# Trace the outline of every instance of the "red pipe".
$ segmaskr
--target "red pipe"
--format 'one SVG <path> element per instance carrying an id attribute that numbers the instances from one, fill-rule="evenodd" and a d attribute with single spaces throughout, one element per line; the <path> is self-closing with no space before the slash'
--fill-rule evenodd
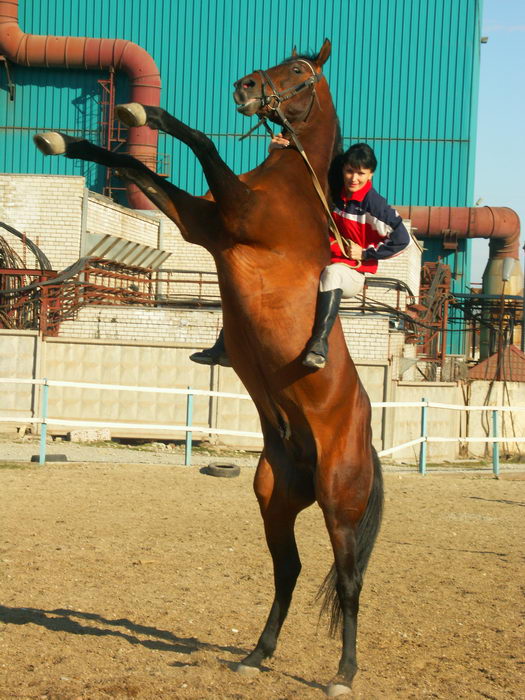
<path id="1" fill-rule="evenodd" d="M 417 238 L 434 238 L 450 233 L 458 238 L 489 238 L 490 259 L 514 258 L 519 260 L 520 228 L 520 219 L 515 211 L 506 207 L 450 207 L 396 206 L 402 218 L 410 219 L 413 226 L 417 229 L 416 234 Z"/>
<path id="2" fill-rule="evenodd" d="M 51 67 L 100 70 L 112 67 L 126 72 L 131 79 L 131 94 L 130 101 L 155 106 L 160 104 L 161 79 L 159 71 L 152 57 L 141 47 L 130 41 L 119 39 L 100 39 L 81 37 L 67 37 L 43 36 L 24 33 L 18 25 L 18 0 L 0 0 L 0 52 L 14 63 L 25 66 L 38 67 Z M 158 132 L 147 127 L 131 127 L 128 133 L 128 152 L 153 169 L 156 169 Z M 137 209 L 156 209 L 149 199 L 134 185 L 129 185 L 126 190 L 130 207 Z"/>

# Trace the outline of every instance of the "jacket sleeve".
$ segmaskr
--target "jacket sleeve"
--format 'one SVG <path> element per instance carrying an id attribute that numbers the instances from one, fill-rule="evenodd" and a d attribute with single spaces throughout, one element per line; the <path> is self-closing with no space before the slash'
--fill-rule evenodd
<path id="1" fill-rule="evenodd" d="M 363 250 L 363 260 L 383 260 L 398 255 L 410 244 L 411 240 L 408 232 L 403 223 L 402 218 L 381 196 L 377 195 L 371 203 L 370 213 L 375 220 L 378 231 L 381 231 L 382 239 L 379 243 L 369 246 Z"/>

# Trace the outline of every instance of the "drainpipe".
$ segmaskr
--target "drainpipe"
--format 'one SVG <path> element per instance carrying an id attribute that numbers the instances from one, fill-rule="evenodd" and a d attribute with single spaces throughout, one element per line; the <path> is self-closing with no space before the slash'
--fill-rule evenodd
<path id="1" fill-rule="evenodd" d="M 160 73 L 152 57 L 141 47 L 130 41 L 119 39 L 101 39 L 82 37 L 67 37 L 45 36 L 23 33 L 18 24 L 18 0 L 0 0 L 0 53 L 15 64 L 30 67 L 82 69 L 99 70 L 113 68 L 127 73 L 131 82 L 131 101 L 159 107 L 161 86 Z M 130 127 L 128 134 L 128 152 L 151 168 L 156 169 L 158 132 L 146 127 Z M 149 199 L 134 185 L 129 184 L 127 188 L 128 201 L 131 207 L 137 209 L 156 209 Z"/>

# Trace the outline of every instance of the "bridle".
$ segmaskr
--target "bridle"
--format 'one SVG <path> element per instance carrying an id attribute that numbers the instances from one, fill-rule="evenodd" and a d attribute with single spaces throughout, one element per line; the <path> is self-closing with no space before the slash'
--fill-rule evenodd
<path id="1" fill-rule="evenodd" d="M 269 107 L 269 109 L 277 114 L 282 123 L 291 134 L 295 134 L 294 129 L 282 111 L 281 107 L 281 103 L 290 99 L 306 88 L 312 87 L 311 100 L 303 116 L 299 121 L 306 121 L 309 115 L 316 97 L 315 86 L 323 76 L 322 72 L 316 73 L 310 62 L 304 59 L 296 59 L 296 62 L 303 63 L 309 67 L 312 73 L 307 79 L 296 85 L 279 92 L 267 72 L 261 69 L 253 71 L 261 76 L 261 96 L 257 98 L 260 102 L 260 108 Z M 248 136 L 259 127 L 263 125 L 271 137 L 275 135 L 269 125 L 266 117 L 262 117 L 258 123 L 238 140 L 242 140 Z M 266 94 L 265 90 L 268 85 L 271 91 L 270 94 Z"/>
<path id="2" fill-rule="evenodd" d="M 290 99 L 306 88 L 312 87 L 311 100 L 300 121 L 304 122 L 307 120 L 316 99 L 315 87 L 322 77 L 322 72 L 316 73 L 310 62 L 303 59 L 296 59 L 296 61 L 306 64 L 312 70 L 312 75 L 300 83 L 296 85 L 279 92 L 267 72 L 261 69 L 253 71 L 261 76 L 261 95 L 260 100 L 261 108 L 266 107 L 278 115 L 282 125 L 287 129 L 297 149 L 303 158 L 310 172 L 314 186 L 319 196 L 327 214 L 329 227 L 337 242 L 344 257 L 351 258 L 346 249 L 347 245 L 341 236 L 334 220 L 323 190 L 315 172 L 293 127 L 282 111 L 281 103 Z M 266 117 L 262 117 L 258 123 L 238 140 L 242 140 L 262 125 L 273 139 L 274 132 L 269 125 Z M 270 86 L 271 94 L 265 94 L 266 85 Z"/>

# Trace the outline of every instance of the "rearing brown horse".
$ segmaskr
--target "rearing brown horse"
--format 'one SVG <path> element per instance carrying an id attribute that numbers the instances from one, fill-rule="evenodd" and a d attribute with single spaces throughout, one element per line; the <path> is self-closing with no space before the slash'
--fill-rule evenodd
<path id="1" fill-rule="evenodd" d="M 332 612 L 332 628 L 341 621 L 343 649 L 338 672 L 326 690 L 330 697 L 348 692 L 356 671 L 356 627 L 362 578 L 379 527 L 382 505 L 382 485 L 379 461 L 371 444 L 370 403 L 349 356 L 339 320 L 332 329 L 327 367 L 315 372 L 301 365 L 301 358 L 312 330 L 320 272 L 329 261 L 326 214 L 307 167 L 295 146 L 273 152 L 254 170 L 237 177 L 221 159 L 209 138 L 160 109 L 134 103 L 117 107 L 118 118 L 132 126 L 148 125 L 177 137 L 191 148 L 201 163 L 211 191 L 202 197 L 195 197 L 168 182 L 128 155 L 111 153 L 88 142 L 51 131 L 34 137 L 38 146 L 46 155 L 59 153 L 116 168 L 121 178 L 138 186 L 180 229 L 186 241 L 204 246 L 215 258 L 221 294 L 226 347 L 231 363 L 253 399 L 260 416 L 264 442 L 254 482 L 274 567 L 275 595 L 266 625 L 254 650 L 239 665 L 239 671 L 251 672 L 274 652 L 301 566 L 293 532 L 298 512 L 317 501 L 322 510 L 334 552 L 334 565 L 323 586 Z M 282 127 L 282 120 L 275 110 L 277 105 L 296 133 L 325 192 L 329 166 L 340 139 L 337 118 L 322 67 L 330 55 L 330 42 L 326 40 L 317 56 L 293 56 L 270 70 L 254 72 L 235 82 L 234 98 L 241 113 L 267 118 Z"/>

